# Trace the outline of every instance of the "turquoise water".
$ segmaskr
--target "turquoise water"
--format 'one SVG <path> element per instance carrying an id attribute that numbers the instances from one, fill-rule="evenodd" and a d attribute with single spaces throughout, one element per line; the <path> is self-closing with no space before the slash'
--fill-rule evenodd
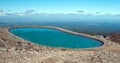
<path id="1" fill-rule="evenodd" d="M 68 33 L 53 29 L 47 28 L 12 28 L 8 30 L 10 31 L 10 32 L 22 38 L 32 42 L 38 44 L 46 46 L 58 47 L 69 48 L 84 48 L 97 47 L 102 45 L 103 43 L 99 41 L 89 38 L 81 36 L 79 36 L 72 34 Z"/>

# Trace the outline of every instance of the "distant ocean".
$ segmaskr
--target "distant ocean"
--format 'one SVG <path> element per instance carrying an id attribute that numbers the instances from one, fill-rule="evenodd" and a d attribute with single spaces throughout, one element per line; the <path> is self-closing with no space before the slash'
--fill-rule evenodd
<path id="1" fill-rule="evenodd" d="M 7 26 L 55 26 L 60 27 L 74 31 L 83 33 L 92 34 L 107 35 L 118 32 L 120 32 L 120 19 L 115 17 L 115 18 L 110 17 L 106 19 L 101 18 L 97 19 L 87 19 L 89 18 L 82 19 L 78 18 L 80 17 L 74 18 L 73 17 L 66 19 L 68 18 L 61 18 L 57 19 L 59 18 L 54 19 L 56 18 L 53 19 L 48 17 L 46 20 L 46 18 L 42 19 L 44 18 L 33 18 L 35 19 L 31 18 L 33 19 L 24 18 L 24 19 L 17 18 L 13 19 L 15 18 L 4 19 L 0 18 L 0 26 L 4 27 Z"/>

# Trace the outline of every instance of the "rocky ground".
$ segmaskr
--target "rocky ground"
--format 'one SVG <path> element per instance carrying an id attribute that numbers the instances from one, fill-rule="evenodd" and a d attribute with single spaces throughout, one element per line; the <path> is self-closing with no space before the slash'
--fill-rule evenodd
<path id="1" fill-rule="evenodd" d="M 47 47 L 35 44 L 32 43 L 19 38 L 13 35 L 8 32 L 8 28 L 0 28 L 0 63 L 120 63 L 120 45 L 107 39 L 102 38 L 98 37 L 97 38 L 102 40 L 104 41 L 104 45 L 100 47 L 84 49 L 71 49 L 59 48 Z"/>
<path id="2" fill-rule="evenodd" d="M 116 33 L 112 34 L 109 36 L 110 40 L 115 42 L 119 44 L 120 44 L 120 33 Z"/>

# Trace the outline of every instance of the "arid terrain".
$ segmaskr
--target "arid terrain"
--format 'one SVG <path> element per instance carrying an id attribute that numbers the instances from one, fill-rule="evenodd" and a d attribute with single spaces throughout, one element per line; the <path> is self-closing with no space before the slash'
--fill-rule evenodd
<path id="1" fill-rule="evenodd" d="M 3 27 L 5 28 L 0 28 L 0 63 L 120 63 L 120 45 L 118 43 L 110 41 L 109 39 L 111 38 L 107 37 L 105 38 L 101 36 L 93 36 L 82 34 L 85 36 L 92 37 L 99 40 L 103 41 L 104 45 L 99 47 L 92 48 L 80 49 L 70 49 L 62 48 L 58 48 L 43 46 L 32 43 L 20 38 L 15 36 L 9 32 L 7 27 Z M 62 29 L 62 30 L 67 31 L 71 33 L 70 31 Z"/>
<path id="2" fill-rule="evenodd" d="M 115 33 L 109 36 L 110 40 L 115 42 L 119 44 L 120 44 L 120 33 Z"/>

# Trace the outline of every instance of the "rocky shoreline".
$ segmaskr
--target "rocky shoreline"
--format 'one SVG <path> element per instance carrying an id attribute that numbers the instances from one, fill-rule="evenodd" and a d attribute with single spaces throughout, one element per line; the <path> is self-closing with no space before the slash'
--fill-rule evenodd
<path id="1" fill-rule="evenodd" d="M 38 45 L 27 41 L 15 36 L 9 32 L 8 31 L 9 28 L 11 28 L 11 27 L 1 28 L 0 29 L 0 63 L 118 63 L 120 62 L 119 58 L 120 60 L 120 45 L 116 43 L 111 41 L 107 38 L 103 38 L 102 36 L 93 36 L 80 33 L 73 32 L 71 31 L 56 27 L 50 26 L 42 26 L 40 27 L 52 28 L 62 31 L 75 34 L 85 36 L 102 41 L 104 42 L 104 45 L 99 47 L 92 48 L 80 49 L 74 49 L 58 48 L 50 47 Z M 28 26 L 23 26 L 26 27 L 30 27 Z M 38 26 L 33 26 L 36 27 Z"/>

